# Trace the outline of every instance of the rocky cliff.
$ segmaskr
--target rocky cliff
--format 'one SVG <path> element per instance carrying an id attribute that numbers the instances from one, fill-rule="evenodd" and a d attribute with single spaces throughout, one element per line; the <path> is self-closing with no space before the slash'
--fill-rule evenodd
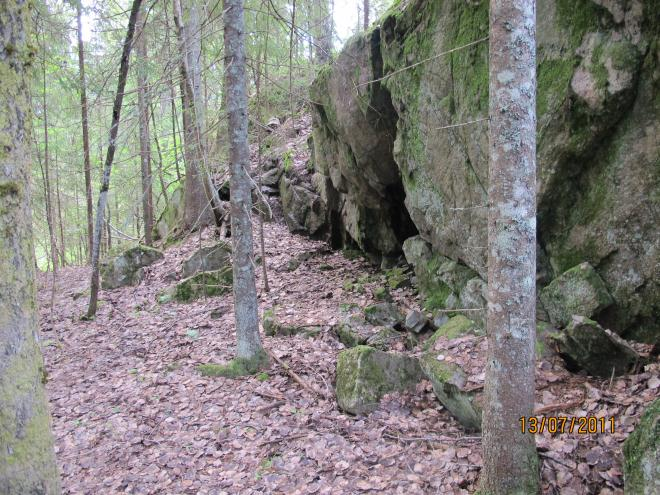
<path id="1" fill-rule="evenodd" d="M 488 2 L 476 0 L 413 0 L 397 2 L 375 27 L 349 41 L 333 63 L 321 70 L 310 91 L 313 104 L 314 184 L 321 199 L 328 231 L 336 244 L 354 243 L 367 252 L 386 257 L 399 254 L 406 239 L 419 235 L 407 243 L 415 253 L 407 256 L 426 283 L 426 288 L 439 307 L 483 302 L 483 281 L 486 276 L 488 153 L 488 69 Z M 598 311 L 597 321 L 626 336 L 648 341 L 657 340 L 660 302 L 658 257 L 660 178 L 659 18 L 657 0 L 547 0 L 538 4 L 538 279 L 540 288 L 581 262 L 589 262 L 603 281 L 614 302 Z M 459 288 L 436 279 L 448 263 L 459 266 L 464 280 Z M 461 297 L 470 282 L 474 290 Z"/>

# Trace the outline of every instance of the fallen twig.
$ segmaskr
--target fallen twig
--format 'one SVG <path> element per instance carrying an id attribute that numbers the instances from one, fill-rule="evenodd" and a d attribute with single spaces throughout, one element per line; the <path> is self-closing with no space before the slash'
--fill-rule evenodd
<path id="1" fill-rule="evenodd" d="M 267 351 L 270 356 L 284 369 L 287 374 L 291 377 L 304 388 L 307 390 L 324 398 L 327 398 L 326 394 L 314 388 L 306 382 L 290 368 L 288 364 L 283 361 L 273 353 L 269 351 Z"/>

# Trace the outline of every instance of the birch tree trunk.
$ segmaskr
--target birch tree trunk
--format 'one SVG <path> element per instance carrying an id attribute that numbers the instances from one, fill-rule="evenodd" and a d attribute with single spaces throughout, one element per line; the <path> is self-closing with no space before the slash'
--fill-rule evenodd
<path id="1" fill-rule="evenodd" d="M 237 342 L 237 357 L 249 360 L 262 359 L 264 352 L 259 335 L 258 314 L 253 257 L 253 240 L 250 213 L 252 205 L 250 179 L 248 175 L 249 161 L 249 151 L 247 137 L 248 125 L 244 35 L 243 0 L 224 0 L 225 85 L 230 155 L 231 225 L 233 249 L 233 287 Z"/>
<path id="2" fill-rule="evenodd" d="M 534 376 L 535 368 L 536 200 L 536 143 L 535 0 L 490 0 L 490 68 L 489 79 L 490 109 L 489 211 L 488 226 L 488 304 L 487 321 L 488 347 L 483 424 L 484 466 L 482 472 L 482 489 L 484 493 L 502 495 L 539 493 L 538 459 L 533 435 L 521 431 L 520 417 L 530 417 L 533 413 L 535 386 Z"/>
<path id="3" fill-rule="evenodd" d="M 78 56 L 81 106 L 84 167 L 85 186 L 86 196 L 87 220 L 88 253 L 90 263 L 93 244 L 93 206 L 91 176 L 91 166 L 89 142 L 88 117 L 88 105 L 86 91 L 85 62 L 84 59 L 84 45 L 82 35 L 81 6 L 80 2 L 76 2 L 77 16 Z"/>
<path id="4" fill-rule="evenodd" d="M 61 492 L 59 476 L 55 460 L 47 402 L 43 385 L 45 375 L 38 339 L 35 284 L 35 263 L 31 220 L 30 167 L 30 133 L 31 111 L 29 102 L 27 73 L 34 57 L 33 48 L 29 41 L 31 31 L 29 2 L 22 0 L 7 0 L 0 3 L 0 124 L 0 272 L 0 383 L 0 494 L 32 494 L 56 495 Z"/>
<path id="5" fill-rule="evenodd" d="M 136 41 L 136 50 L 138 62 L 137 67 L 138 95 L 139 129 L 142 193 L 142 209 L 145 244 L 149 246 L 153 244 L 152 234 L 153 230 L 153 198 L 150 135 L 149 118 L 149 108 L 147 78 L 147 55 L 145 26 L 146 20 L 143 9 L 141 9 L 138 24 L 140 28 Z"/>
<path id="6" fill-rule="evenodd" d="M 131 51 L 137 16 L 143 0 L 133 0 L 125 39 L 122 51 L 117 89 L 113 105 L 112 120 L 106 157 L 97 207 L 97 213 L 94 234 L 92 254 L 92 269 L 89 306 L 86 317 L 91 319 L 96 313 L 98 301 L 98 293 L 100 284 L 99 275 L 99 256 L 102 232 L 104 225 L 104 215 L 107 204 L 107 198 L 113 161 L 115 152 L 122 104 L 129 66 L 130 51 Z"/>

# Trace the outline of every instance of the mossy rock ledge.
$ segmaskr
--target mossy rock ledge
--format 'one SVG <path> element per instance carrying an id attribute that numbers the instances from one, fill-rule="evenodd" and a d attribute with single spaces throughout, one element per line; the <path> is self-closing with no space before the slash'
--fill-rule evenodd
<path id="1" fill-rule="evenodd" d="M 626 494 L 653 495 L 660 494 L 660 399 L 656 399 L 647 409 L 642 416 L 638 425 L 625 441 L 623 446 L 624 462 L 624 486 Z"/>
<path id="2" fill-rule="evenodd" d="M 182 269 L 182 277 L 187 278 L 199 272 L 205 272 L 218 270 L 230 266 L 231 260 L 231 247 L 228 243 L 222 242 L 215 245 L 202 248 L 196 251 L 187 259 L 183 262 Z"/>
<path id="3" fill-rule="evenodd" d="M 203 297 L 217 296 L 225 294 L 232 290 L 233 275 L 231 266 L 222 269 L 208 272 L 200 272 L 179 282 L 165 291 L 159 297 L 159 302 L 164 303 L 174 300 L 185 303 L 190 302 Z"/>
<path id="4" fill-rule="evenodd" d="M 339 353 L 337 365 L 336 391 L 337 403 L 342 410 L 352 414 L 366 414 L 375 410 L 383 396 L 388 393 L 413 389 L 422 377 L 422 373 L 418 360 L 403 354 L 384 352 L 365 345 L 360 345 Z"/>
<path id="5" fill-rule="evenodd" d="M 453 416 L 467 429 L 471 431 L 480 431 L 482 410 L 476 393 L 472 391 L 466 391 L 467 377 L 464 371 L 456 364 L 437 359 L 437 353 L 427 352 L 420 359 L 420 365 L 426 377 L 431 381 L 435 395 L 447 410 Z"/>
<path id="6" fill-rule="evenodd" d="M 101 285 L 103 289 L 115 289 L 124 286 L 136 285 L 141 282 L 144 275 L 142 268 L 148 266 L 164 257 L 164 254 L 159 250 L 143 245 L 138 245 L 127 250 L 119 256 L 102 262 L 100 267 L 101 281 Z"/>

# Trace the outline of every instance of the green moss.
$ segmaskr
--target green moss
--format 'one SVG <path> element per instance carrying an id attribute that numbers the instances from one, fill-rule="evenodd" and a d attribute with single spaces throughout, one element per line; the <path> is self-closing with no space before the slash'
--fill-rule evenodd
<path id="1" fill-rule="evenodd" d="M 447 300 L 453 293 L 451 289 L 444 283 L 440 282 L 434 286 L 428 286 L 424 291 L 426 295 L 424 302 L 424 310 L 431 311 L 439 309 L 445 309 Z"/>
<path id="2" fill-rule="evenodd" d="M 454 339 L 470 333 L 474 333 L 478 332 L 478 326 L 471 320 L 462 315 L 458 315 L 453 317 L 443 325 L 438 328 L 435 332 L 424 344 L 423 349 L 426 351 L 433 349 L 437 340 L 441 337 L 445 337 L 448 339 Z"/>
<path id="3" fill-rule="evenodd" d="M 227 267 L 219 270 L 208 272 L 200 272 L 178 283 L 175 288 L 173 298 L 181 302 L 188 302 L 204 296 L 210 297 L 224 294 L 231 291 L 233 276 L 231 267 Z"/>
<path id="4" fill-rule="evenodd" d="M 602 19 L 611 17 L 607 10 L 597 5 L 590 0 L 556 0 L 556 8 L 559 25 L 569 32 L 569 41 L 571 48 L 575 49 L 579 46 L 585 33 L 599 31 L 601 18 Z"/>
<path id="5" fill-rule="evenodd" d="M 383 287 L 378 287 L 374 289 L 372 293 L 375 299 L 379 301 L 389 301 L 393 300 L 387 288 Z"/>
<path id="6" fill-rule="evenodd" d="M 269 361 L 266 353 L 262 352 L 250 359 L 237 357 L 224 364 L 213 364 L 211 363 L 198 365 L 196 369 L 202 376 L 235 378 L 243 376 L 253 375 L 267 366 Z"/>
<path id="7" fill-rule="evenodd" d="M 385 273 L 387 284 L 392 290 L 399 288 L 404 287 L 410 283 L 410 278 L 407 273 L 407 269 L 400 267 L 395 267 L 385 271 Z"/>
<path id="8" fill-rule="evenodd" d="M 537 114 L 540 119 L 548 113 L 552 113 L 563 104 L 567 94 L 571 79 L 578 62 L 576 57 L 569 56 L 558 59 L 544 59 L 539 62 L 537 69 Z"/>
<path id="9" fill-rule="evenodd" d="M 656 399 L 646 410 L 642 416 L 638 425 L 625 441 L 623 446 L 624 460 L 624 476 L 626 493 L 653 493 L 658 479 L 657 453 L 659 448 L 660 430 L 660 399 Z"/>

